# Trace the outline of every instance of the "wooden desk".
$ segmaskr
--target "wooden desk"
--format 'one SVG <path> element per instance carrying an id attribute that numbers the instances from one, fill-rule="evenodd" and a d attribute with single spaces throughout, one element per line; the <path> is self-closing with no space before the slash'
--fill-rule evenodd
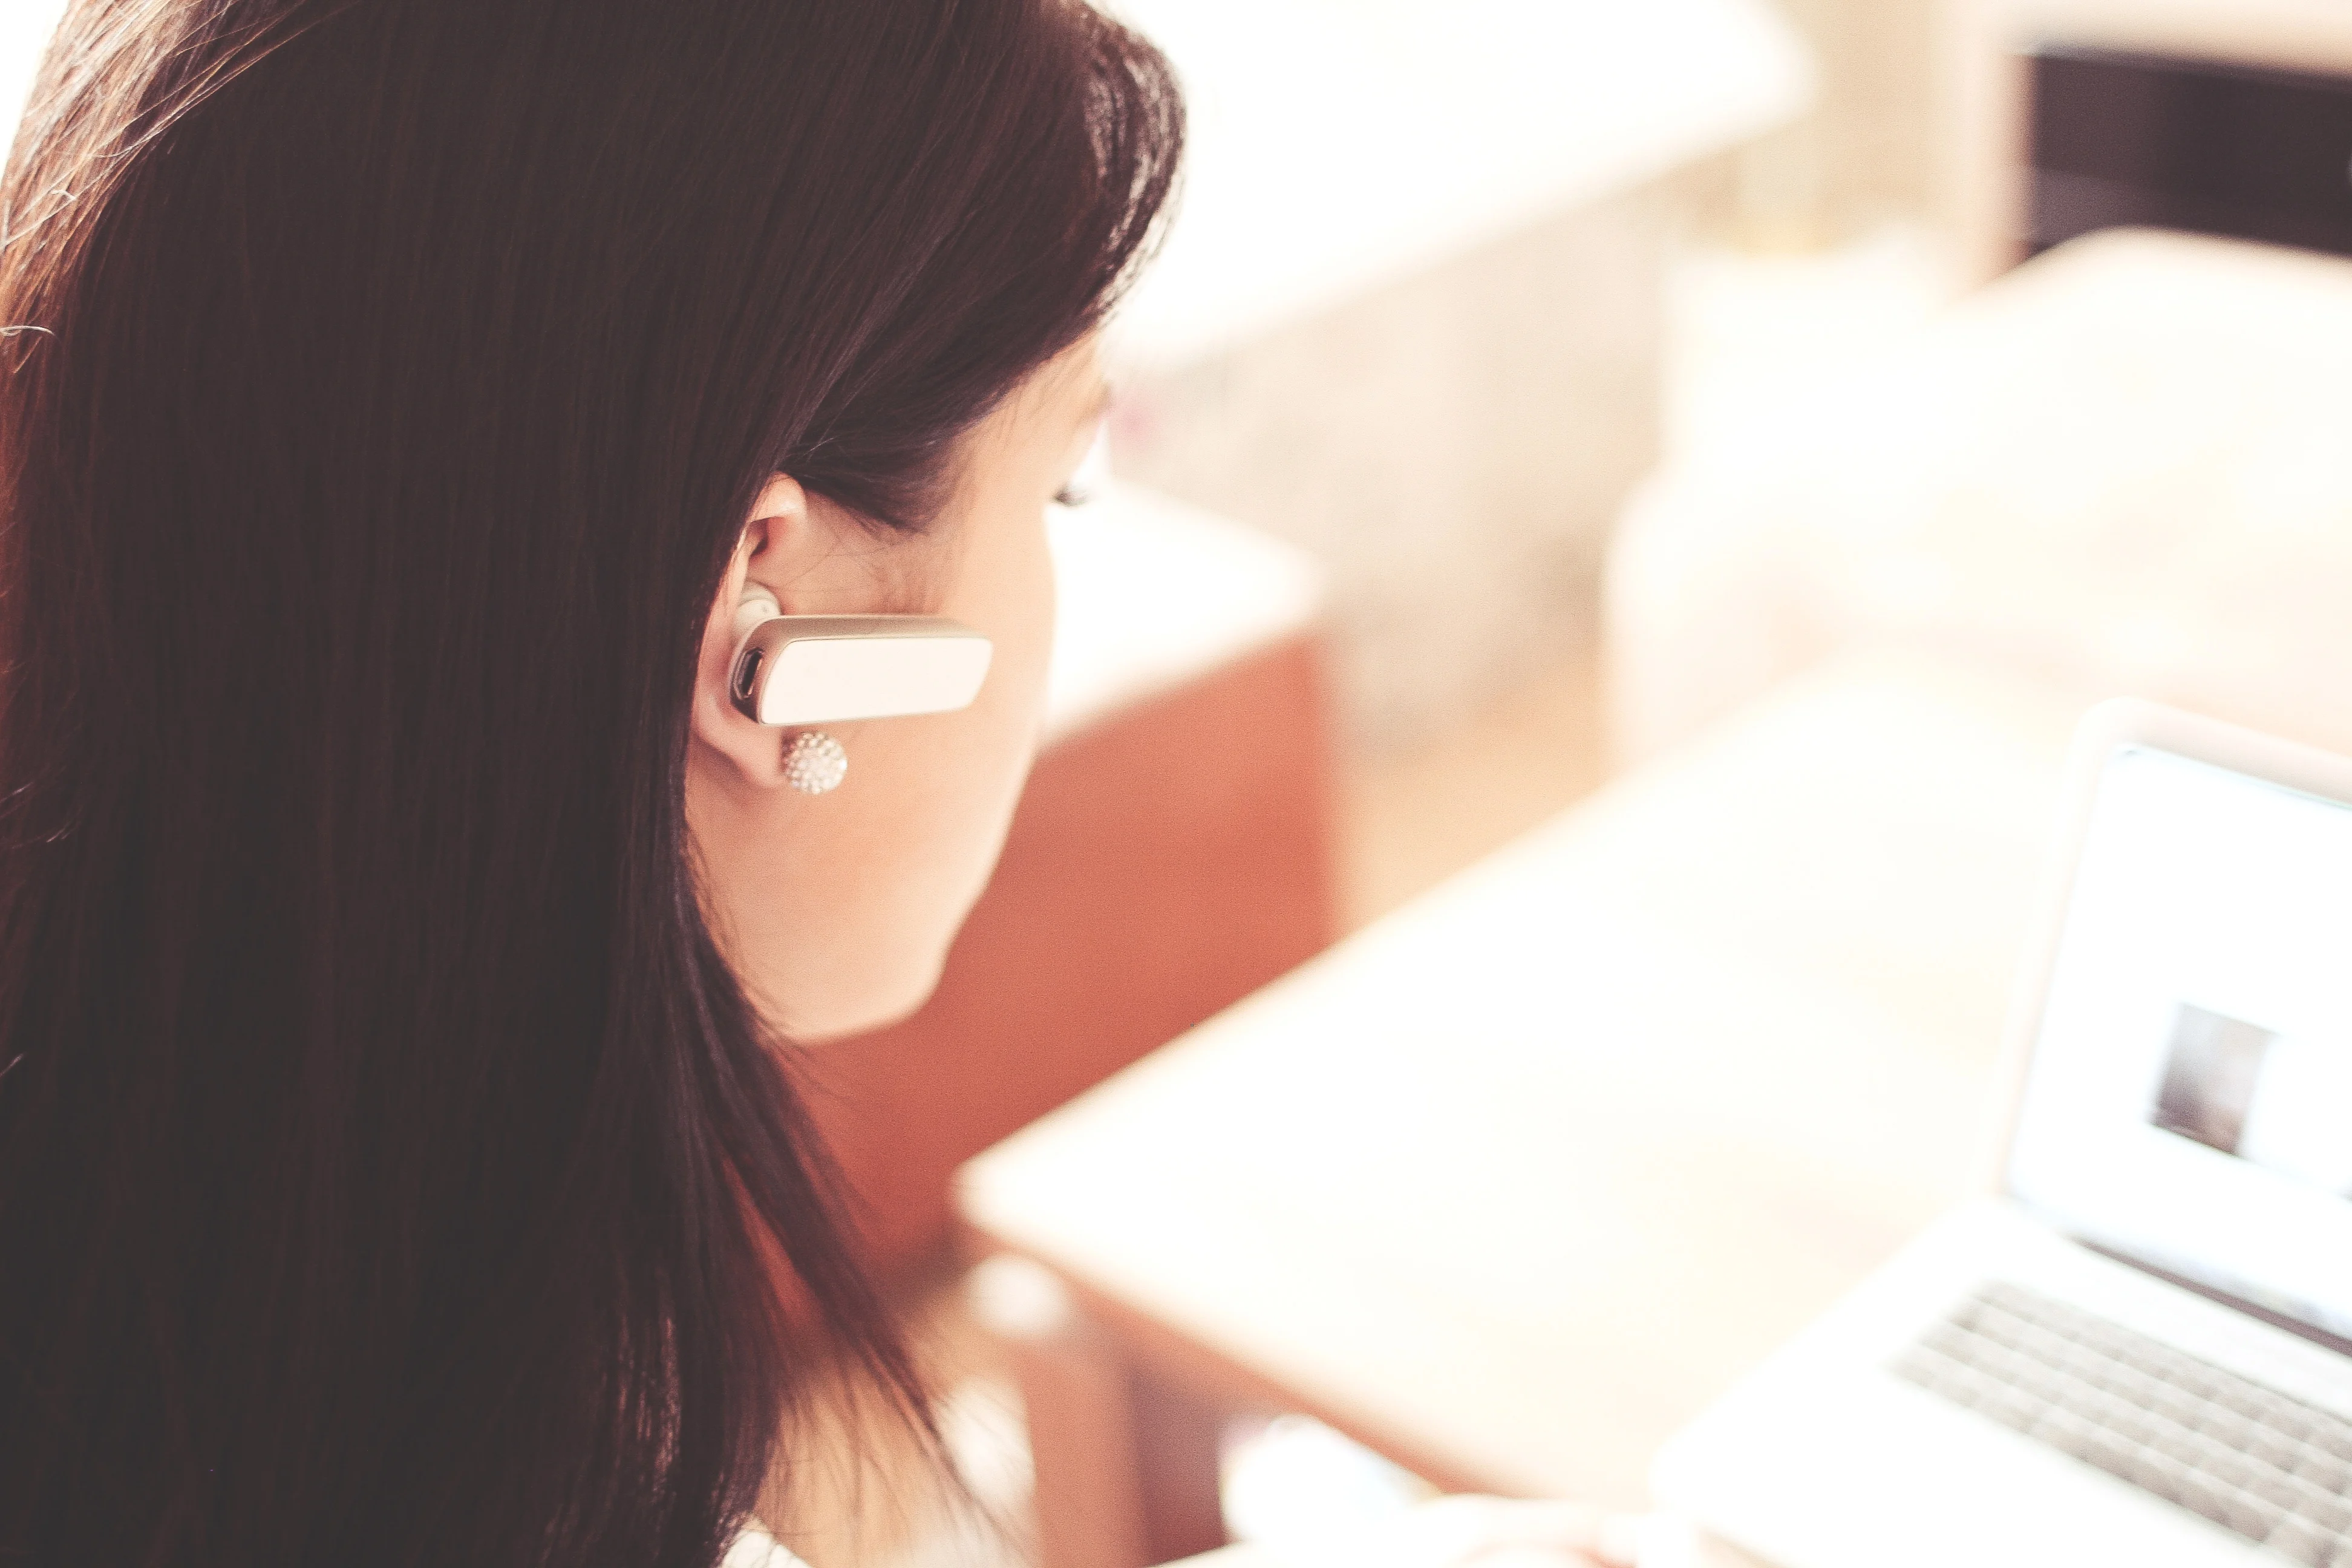
<path id="1" fill-rule="evenodd" d="M 1641 1505 L 1654 1446 L 1970 1185 L 1988 1119 L 2007 990 L 2042 863 L 2075 702 L 1928 664 L 1883 661 L 1826 668 L 1649 767 L 1115 1078 L 966 1167 L 960 1202 L 982 1243 L 1047 1265 L 1144 1385 L 1210 1405 L 1276 1405 L 1316 1415 L 1444 1487 Z M 1072 1500 L 1065 1478 L 1101 1474 L 1117 1441 L 1162 1457 L 1137 1467 L 1142 1489 L 1208 1471 L 1097 1423 L 1085 1466 L 1064 1465 L 1053 1389 L 1032 1395 L 1046 1562 L 1060 1518 L 1103 1517 L 1105 1493 Z M 1142 1531 L 1143 1561 L 1214 1543 Z"/>

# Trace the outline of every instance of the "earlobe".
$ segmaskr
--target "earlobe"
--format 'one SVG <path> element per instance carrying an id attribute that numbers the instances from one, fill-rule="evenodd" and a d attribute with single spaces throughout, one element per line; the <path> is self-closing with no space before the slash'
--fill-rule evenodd
<path id="1" fill-rule="evenodd" d="M 776 729 L 758 724 L 737 710 L 728 688 L 734 640 L 722 624 L 716 637 L 706 638 L 692 709 L 694 739 L 697 745 L 740 785 L 764 791 L 778 789 L 787 784 L 785 762 Z"/>

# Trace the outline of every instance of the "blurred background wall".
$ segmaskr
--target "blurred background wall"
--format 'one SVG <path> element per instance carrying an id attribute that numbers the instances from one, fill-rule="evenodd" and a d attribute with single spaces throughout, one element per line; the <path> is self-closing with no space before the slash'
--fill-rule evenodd
<path id="1" fill-rule="evenodd" d="M 1634 8 L 1589 0 L 1469 0 L 1442 7 L 1403 0 L 1280 0 L 1245 6 L 1129 0 L 1119 8 L 1170 50 L 1186 81 L 1195 131 L 1186 192 L 1163 257 L 1117 329 L 1122 397 L 1112 448 L 1117 471 L 1307 546 L 1329 568 L 1341 734 L 1358 753 L 1389 756 L 1431 740 L 1541 672 L 1591 649 L 1596 575 L 1610 519 L 1660 451 L 1667 259 L 1676 243 L 1710 222 L 1758 137 L 1802 118 L 1819 96 L 1812 50 L 1768 0 L 1660 0 Z"/>
<path id="2" fill-rule="evenodd" d="M 1941 0 L 1778 0 L 1780 10 L 1814 54 L 1819 68 L 1819 92 L 1810 113 L 1766 134 L 1733 158 L 1724 201 L 1750 245 L 1801 248 L 1821 246 L 1891 221 L 1922 221 L 1940 201 L 1941 160 L 1937 142 L 1942 89 L 1936 60 L 1937 43 L 1947 20 Z"/>

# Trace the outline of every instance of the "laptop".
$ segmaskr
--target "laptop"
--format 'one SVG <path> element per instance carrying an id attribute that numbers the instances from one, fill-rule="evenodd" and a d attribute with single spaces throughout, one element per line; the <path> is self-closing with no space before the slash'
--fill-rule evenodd
<path id="1" fill-rule="evenodd" d="M 2067 832 L 2011 1015 L 2012 1105 L 1989 1194 L 1947 1215 L 1667 1443 L 1655 1460 L 1653 1489 L 1662 1507 L 1780 1568 L 2352 1563 L 2352 761 L 2153 704 L 2121 700 L 2093 710 L 2075 740 Z"/>

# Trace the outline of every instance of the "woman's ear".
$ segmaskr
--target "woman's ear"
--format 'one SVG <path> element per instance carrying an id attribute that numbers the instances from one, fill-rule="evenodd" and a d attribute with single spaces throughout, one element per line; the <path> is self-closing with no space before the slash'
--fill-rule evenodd
<path id="1" fill-rule="evenodd" d="M 821 522 L 812 517 L 805 492 L 796 480 L 781 474 L 772 476 L 753 504 L 706 621 L 692 708 L 694 742 L 722 772 L 741 784 L 764 790 L 784 786 L 782 737 L 774 727 L 760 725 L 736 709 L 729 693 L 733 657 L 739 640 L 738 612 L 747 594 L 763 591 L 789 610 L 791 587 L 835 546 Z"/>

